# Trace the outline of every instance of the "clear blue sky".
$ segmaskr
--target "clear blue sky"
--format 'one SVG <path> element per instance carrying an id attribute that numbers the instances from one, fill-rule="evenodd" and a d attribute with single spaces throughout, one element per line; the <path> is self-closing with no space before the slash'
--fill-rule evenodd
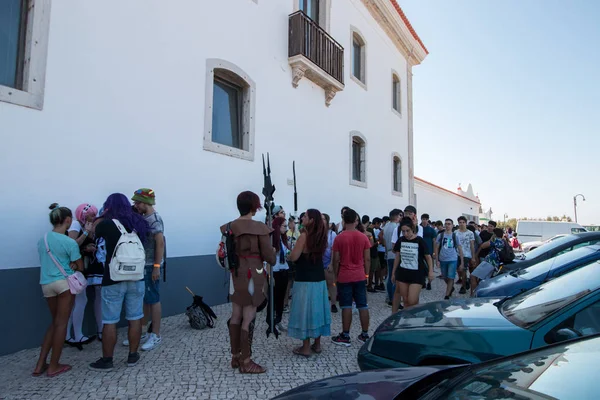
<path id="1" fill-rule="evenodd" d="M 470 182 L 486 207 L 492 207 L 496 219 L 501 220 L 505 212 L 511 217 L 541 217 L 566 214 L 573 217 L 573 195 L 583 192 L 587 202 L 578 201 L 579 223 L 600 225 L 600 186 L 597 181 L 600 171 L 600 0 L 502 0 L 399 0 L 400 4 L 430 53 L 423 63 L 413 69 L 415 175 L 453 190 L 462 182 L 464 190 Z"/>

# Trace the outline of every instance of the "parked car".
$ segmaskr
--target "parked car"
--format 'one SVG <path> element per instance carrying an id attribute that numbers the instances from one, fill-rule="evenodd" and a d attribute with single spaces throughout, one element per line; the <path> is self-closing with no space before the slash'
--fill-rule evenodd
<path id="1" fill-rule="evenodd" d="M 391 316 L 380 325 L 372 337 L 361 348 L 358 355 L 358 362 L 361 370 L 403 367 L 476 363 L 536 348 L 568 339 L 600 332 L 600 263 L 596 262 L 588 267 L 578 269 L 516 296 L 503 298 L 480 298 L 443 300 L 409 307 Z"/>
<path id="2" fill-rule="evenodd" d="M 527 253 L 516 257 L 513 263 L 505 264 L 499 273 L 507 273 L 513 270 L 526 268 L 530 266 L 564 253 L 578 248 L 600 243 L 600 232 L 587 232 L 578 234 L 566 235 L 551 241 Z"/>
<path id="3" fill-rule="evenodd" d="M 584 400 L 597 398 L 598 385 L 597 380 L 599 374 L 595 368 L 596 363 L 600 355 L 600 336 L 595 336 L 590 338 L 578 339 L 474 365 L 400 368 L 352 373 L 329 378 L 310 383 L 291 390 L 275 398 L 279 400 L 335 400 L 358 399 L 381 400 L 447 399 L 451 400 L 474 399 L 573 399 Z"/>
<path id="4" fill-rule="evenodd" d="M 587 232 L 585 228 L 577 223 L 571 222 L 538 221 L 523 220 L 519 220 L 517 223 L 516 230 L 518 236 L 522 242 L 533 241 L 544 241 L 560 234 L 573 234 L 583 232 Z"/>
<path id="5" fill-rule="evenodd" d="M 526 253 L 552 241 L 564 236 L 566 236 L 566 234 L 560 234 L 562 235 L 557 235 L 551 238 L 544 241 L 535 241 L 523 243 L 521 244 L 522 252 Z"/>
<path id="6" fill-rule="evenodd" d="M 479 284 L 475 292 L 475 297 L 500 297 L 513 296 L 519 293 L 526 291 L 546 282 L 579 268 L 585 267 L 600 260 L 600 245 L 595 245 L 578 248 L 569 252 L 565 252 L 553 258 L 548 259 L 528 267 L 512 271 L 507 274 L 502 274 L 483 281 Z"/>

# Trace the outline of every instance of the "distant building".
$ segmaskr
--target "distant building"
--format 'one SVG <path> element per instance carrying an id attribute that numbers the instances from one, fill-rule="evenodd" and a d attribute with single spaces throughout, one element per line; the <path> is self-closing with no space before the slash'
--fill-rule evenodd
<path id="1" fill-rule="evenodd" d="M 477 195 L 474 194 L 471 184 L 468 185 L 468 189 L 465 191 L 459 186 L 455 192 L 444 188 L 423 179 L 415 177 L 415 190 L 417 207 L 419 214 L 428 213 L 433 220 L 443 220 L 446 218 L 452 218 L 456 224 L 458 216 L 465 216 L 468 221 L 475 221 L 479 224 L 481 203 Z"/>

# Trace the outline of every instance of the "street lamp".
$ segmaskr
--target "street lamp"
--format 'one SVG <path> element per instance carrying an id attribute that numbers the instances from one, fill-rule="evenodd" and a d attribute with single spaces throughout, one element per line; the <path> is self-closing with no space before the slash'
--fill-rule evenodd
<path id="1" fill-rule="evenodd" d="M 577 216 L 577 197 L 581 196 L 583 201 L 585 201 L 585 198 L 583 194 L 578 194 L 573 197 L 574 205 L 574 209 L 575 223 L 579 222 L 578 221 Z"/>
<path id="2" fill-rule="evenodd" d="M 506 219 L 508 218 L 508 214 L 505 213 L 504 216 L 504 226 L 506 229 Z"/>

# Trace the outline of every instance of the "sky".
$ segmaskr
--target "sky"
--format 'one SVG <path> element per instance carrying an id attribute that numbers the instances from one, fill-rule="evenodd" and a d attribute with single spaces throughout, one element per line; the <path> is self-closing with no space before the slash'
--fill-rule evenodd
<path id="1" fill-rule="evenodd" d="M 506 212 L 510 218 L 573 215 L 573 197 L 581 192 L 586 198 L 585 203 L 578 198 L 578 221 L 582 224 L 600 224 L 600 187 L 595 179 L 600 172 L 600 22 L 600 1 L 584 0 L 452 0 L 399 0 L 400 5 L 430 53 L 422 64 L 413 68 L 414 145 L 416 176 L 452 190 L 460 183 L 465 190 L 470 182 L 486 209 L 492 207 L 494 219 L 501 220 Z"/>

